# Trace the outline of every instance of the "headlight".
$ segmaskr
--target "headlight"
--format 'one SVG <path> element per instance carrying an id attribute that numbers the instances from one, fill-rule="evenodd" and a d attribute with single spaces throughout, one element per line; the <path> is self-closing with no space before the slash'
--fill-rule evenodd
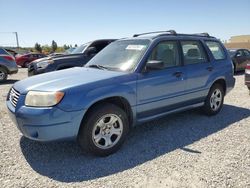
<path id="1" fill-rule="evenodd" d="M 37 63 L 37 67 L 40 68 L 44 68 L 48 66 L 50 64 L 55 62 L 52 60 L 45 60 L 47 61 L 42 61 Z"/>
<path id="2" fill-rule="evenodd" d="M 59 103 L 62 99 L 64 95 L 64 93 L 62 92 L 56 91 L 58 92 L 47 92 L 33 91 L 29 91 L 26 96 L 25 100 L 25 104 L 26 106 L 41 107 L 48 107 L 53 106 Z"/>

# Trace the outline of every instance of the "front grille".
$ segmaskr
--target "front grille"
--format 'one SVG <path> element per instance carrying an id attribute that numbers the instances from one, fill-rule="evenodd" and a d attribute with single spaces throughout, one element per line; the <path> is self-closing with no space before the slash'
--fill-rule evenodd
<path id="1" fill-rule="evenodd" d="M 14 107 L 16 107 L 20 94 L 20 93 L 13 88 L 12 88 L 9 95 L 9 100 Z"/>

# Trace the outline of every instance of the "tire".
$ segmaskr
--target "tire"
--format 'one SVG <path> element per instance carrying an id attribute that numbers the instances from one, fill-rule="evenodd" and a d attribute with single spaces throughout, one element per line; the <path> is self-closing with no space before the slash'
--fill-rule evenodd
<path id="1" fill-rule="evenodd" d="M 107 103 L 99 105 L 92 109 L 86 118 L 82 123 L 79 131 L 78 138 L 78 142 L 82 149 L 88 153 L 91 153 L 98 156 L 107 156 L 116 152 L 122 145 L 129 131 L 129 123 L 127 115 L 122 109 L 117 106 L 113 104 Z M 112 123 L 109 121 L 113 121 Z"/>
<path id="2" fill-rule="evenodd" d="M 220 112 L 223 106 L 224 101 L 224 97 L 225 93 L 223 87 L 219 84 L 214 84 L 210 89 L 210 90 L 205 101 L 205 103 L 203 107 L 203 111 L 206 115 L 210 116 L 215 115 Z"/>
<path id="3" fill-rule="evenodd" d="M 7 80 L 8 74 L 6 70 L 7 69 L 5 69 L 1 67 L 0 68 L 0 82 L 5 82 L 3 81 Z"/>

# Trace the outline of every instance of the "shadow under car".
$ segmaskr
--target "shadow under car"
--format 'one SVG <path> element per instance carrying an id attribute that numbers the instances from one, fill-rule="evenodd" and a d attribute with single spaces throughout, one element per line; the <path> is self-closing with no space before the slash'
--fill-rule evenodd
<path id="1" fill-rule="evenodd" d="M 122 148 L 116 153 L 107 157 L 102 158 L 93 156 L 88 154 L 83 154 L 79 146 L 74 142 L 58 142 L 42 143 L 30 140 L 23 137 L 21 138 L 20 143 L 21 149 L 27 161 L 34 170 L 40 174 L 61 182 L 78 182 L 95 179 L 117 173 L 134 167 L 168 153 L 174 150 L 178 149 L 198 155 L 203 152 L 189 149 L 185 147 L 229 126 L 234 123 L 250 116 L 250 110 L 244 108 L 228 105 L 224 105 L 223 109 L 218 115 L 210 117 L 202 115 L 196 110 L 169 115 L 163 118 L 135 127 L 130 133 Z"/>

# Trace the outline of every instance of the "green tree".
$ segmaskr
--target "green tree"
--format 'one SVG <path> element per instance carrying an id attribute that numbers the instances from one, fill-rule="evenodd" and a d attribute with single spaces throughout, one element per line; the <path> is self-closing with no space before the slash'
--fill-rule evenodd
<path id="1" fill-rule="evenodd" d="M 52 41 L 52 45 L 51 46 L 52 52 L 55 52 L 57 48 L 57 44 L 53 39 Z"/>
<path id="2" fill-rule="evenodd" d="M 47 54 L 51 52 L 51 47 L 49 45 L 46 45 L 42 46 L 42 49 L 45 54 Z"/>
<path id="3" fill-rule="evenodd" d="M 35 47 L 34 47 L 36 51 L 40 52 L 41 53 L 42 52 L 42 48 L 40 44 L 39 43 L 35 43 Z"/>
<path id="4" fill-rule="evenodd" d="M 65 49 L 63 50 L 66 50 L 70 48 L 68 45 L 64 44 L 63 48 Z"/>

